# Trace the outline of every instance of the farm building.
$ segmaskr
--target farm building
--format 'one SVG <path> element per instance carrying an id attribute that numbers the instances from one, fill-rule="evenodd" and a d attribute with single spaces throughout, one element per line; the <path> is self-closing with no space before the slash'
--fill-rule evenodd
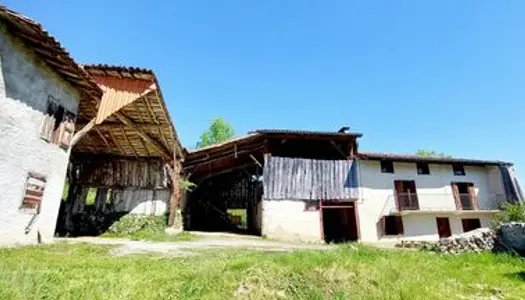
<path id="1" fill-rule="evenodd" d="M 311 241 L 340 241 L 357 240 L 369 242 L 405 240 L 433 240 L 487 226 L 504 201 L 523 201 L 523 196 L 510 162 L 372 153 L 358 152 L 357 139 L 362 135 L 348 132 L 319 132 L 276 130 L 257 130 L 250 135 L 187 153 L 183 170 L 198 187 L 186 197 L 184 208 L 186 228 L 201 230 L 229 230 L 281 239 Z M 239 209 L 245 217 L 245 224 L 239 225 Z"/>
<path id="2" fill-rule="evenodd" d="M 343 128 L 340 132 L 291 131 L 283 130 L 257 130 L 247 136 L 187 153 L 183 168 L 189 180 L 197 184 L 197 188 L 188 194 L 183 208 L 186 228 L 194 230 L 233 230 L 248 233 L 288 239 L 326 240 L 358 240 L 358 212 L 355 205 L 358 197 L 358 180 L 354 160 L 359 134 L 345 132 Z M 241 209 L 246 217 L 245 226 L 241 229 L 231 222 L 236 219 L 229 211 Z"/>
<path id="3" fill-rule="evenodd" d="M 4 7 L 0 7 L 0 121 L 0 202 L 0 244 L 26 244 L 53 239 L 71 148 L 71 144 L 76 118 L 83 103 L 97 102 L 103 92 L 86 72 L 78 66 L 60 44 L 37 23 Z"/>
<path id="4" fill-rule="evenodd" d="M 85 102 L 80 106 L 77 121 L 79 135 L 71 154 L 71 163 L 67 178 L 69 185 L 66 201 L 62 203 L 58 232 L 62 234 L 85 235 L 96 235 L 101 233 L 113 222 L 124 214 L 131 213 L 147 215 L 161 215 L 167 212 L 171 200 L 174 209 L 178 206 L 180 195 L 178 185 L 173 185 L 180 170 L 180 161 L 184 156 L 175 130 L 165 104 L 156 76 L 151 70 L 128 67 L 119 67 L 103 65 L 86 65 L 83 67 L 104 92 L 100 102 Z"/>
<path id="5" fill-rule="evenodd" d="M 116 67 L 104 65 L 79 66 L 69 55 L 64 48 L 35 21 L 0 6 L 0 62 L 2 70 L 0 74 L 0 146 L 4 149 L 0 153 L 0 202 L 2 209 L 0 220 L 0 244 L 26 244 L 51 241 L 55 233 L 79 235 L 100 233 L 116 219 L 126 213 L 160 215 L 169 210 L 171 223 L 180 204 L 178 178 L 183 152 L 163 98 L 156 76 L 151 70 L 128 67 Z"/>

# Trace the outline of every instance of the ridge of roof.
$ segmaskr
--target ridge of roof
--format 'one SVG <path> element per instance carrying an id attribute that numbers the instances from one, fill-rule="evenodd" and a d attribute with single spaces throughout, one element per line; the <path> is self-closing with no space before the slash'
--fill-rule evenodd
<path id="1" fill-rule="evenodd" d="M 41 24 L 29 17 L 8 8 L 0 4 L 0 18 L 4 19 L 8 27 L 15 31 L 15 35 L 28 47 L 35 49 L 35 54 L 66 81 L 78 89 L 90 91 L 95 93 L 94 97 L 101 97 L 102 91 L 90 75 L 76 63 L 69 53 L 49 32 L 45 30 Z M 46 53 L 51 51 L 52 55 Z M 84 83 L 79 83 L 79 80 Z"/>
<path id="2" fill-rule="evenodd" d="M 155 75 L 152 69 L 131 66 L 115 65 L 103 64 L 83 64 L 82 67 L 86 70 L 92 69 L 97 70 L 123 72 L 138 73 Z"/>
<path id="3" fill-rule="evenodd" d="M 360 137 L 363 135 L 360 133 L 350 132 L 328 131 L 303 130 L 285 129 L 257 129 L 250 132 L 249 133 L 273 134 L 288 134 L 309 135 L 309 134 L 316 135 L 323 135 L 344 136 L 351 136 Z"/>
<path id="4" fill-rule="evenodd" d="M 381 152 L 359 152 L 357 155 L 359 158 L 367 160 L 391 160 L 395 161 L 418 162 L 424 162 L 447 163 L 455 163 L 474 164 L 497 165 L 513 165 L 513 162 L 508 162 L 497 160 L 485 160 L 481 159 L 461 158 L 453 157 L 431 156 L 420 156 L 416 154 L 385 153 Z"/>

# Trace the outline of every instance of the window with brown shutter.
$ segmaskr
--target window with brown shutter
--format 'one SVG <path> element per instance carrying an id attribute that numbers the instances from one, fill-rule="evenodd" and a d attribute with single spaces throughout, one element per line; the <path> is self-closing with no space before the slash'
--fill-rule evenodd
<path id="1" fill-rule="evenodd" d="M 47 109 L 42 121 L 41 132 L 41 138 L 53 144 L 58 145 L 64 149 L 68 148 L 74 133 L 75 116 L 76 115 L 66 110 L 56 102 L 52 96 L 49 96 Z"/>
<path id="2" fill-rule="evenodd" d="M 41 138 L 49 142 L 53 142 L 53 134 L 57 126 L 57 115 L 59 112 L 59 107 L 58 103 L 53 100 L 55 99 L 50 96 L 48 99 L 46 113 L 43 118 L 41 128 Z"/>
<path id="3" fill-rule="evenodd" d="M 454 199 L 455 199 L 456 208 L 459 210 L 479 210 L 479 205 L 474 184 L 470 182 L 452 182 L 451 185 Z"/>
<path id="4" fill-rule="evenodd" d="M 419 205 L 415 181 L 411 180 L 395 180 L 394 183 L 396 195 L 396 206 L 398 211 L 405 210 L 419 210 Z"/>
<path id="5" fill-rule="evenodd" d="M 19 209 L 24 211 L 28 210 L 33 213 L 40 213 L 40 207 L 45 189 L 46 179 L 44 176 L 34 173 L 30 172 L 27 177 L 24 192 L 23 198 Z"/>
<path id="6" fill-rule="evenodd" d="M 56 141 L 59 146 L 65 149 L 68 149 L 75 130 L 75 115 L 72 113 L 68 111 L 67 110 L 64 114 L 62 121 L 59 126 L 59 131 L 57 141 Z"/>

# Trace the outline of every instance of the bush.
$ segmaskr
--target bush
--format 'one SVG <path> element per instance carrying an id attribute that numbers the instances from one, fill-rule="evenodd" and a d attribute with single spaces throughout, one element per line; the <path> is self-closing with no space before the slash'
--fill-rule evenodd
<path id="1" fill-rule="evenodd" d="M 500 212 L 497 213 L 491 225 L 496 228 L 497 227 L 504 223 L 515 222 L 525 222 L 525 205 L 521 203 L 517 203 L 513 204 L 509 203 L 504 203 L 501 208 Z"/>
<path id="2" fill-rule="evenodd" d="M 166 216 L 149 216 L 135 215 L 129 214 L 124 216 L 119 220 L 114 223 L 109 227 L 108 232 L 113 234 L 124 235 L 132 235 L 142 231 L 159 232 L 163 232 L 167 225 L 167 220 Z"/>

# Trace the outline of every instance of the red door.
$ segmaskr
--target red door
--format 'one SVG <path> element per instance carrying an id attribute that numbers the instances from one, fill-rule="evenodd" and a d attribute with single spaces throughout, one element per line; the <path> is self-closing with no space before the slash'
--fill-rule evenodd
<path id="1" fill-rule="evenodd" d="M 435 219 L 437 220 L 436 221 L 439 237 L 442 238 L 450 237 L 451 235 L 451 230 L 449 220 L 448 218 L 439 217 Z"/>

